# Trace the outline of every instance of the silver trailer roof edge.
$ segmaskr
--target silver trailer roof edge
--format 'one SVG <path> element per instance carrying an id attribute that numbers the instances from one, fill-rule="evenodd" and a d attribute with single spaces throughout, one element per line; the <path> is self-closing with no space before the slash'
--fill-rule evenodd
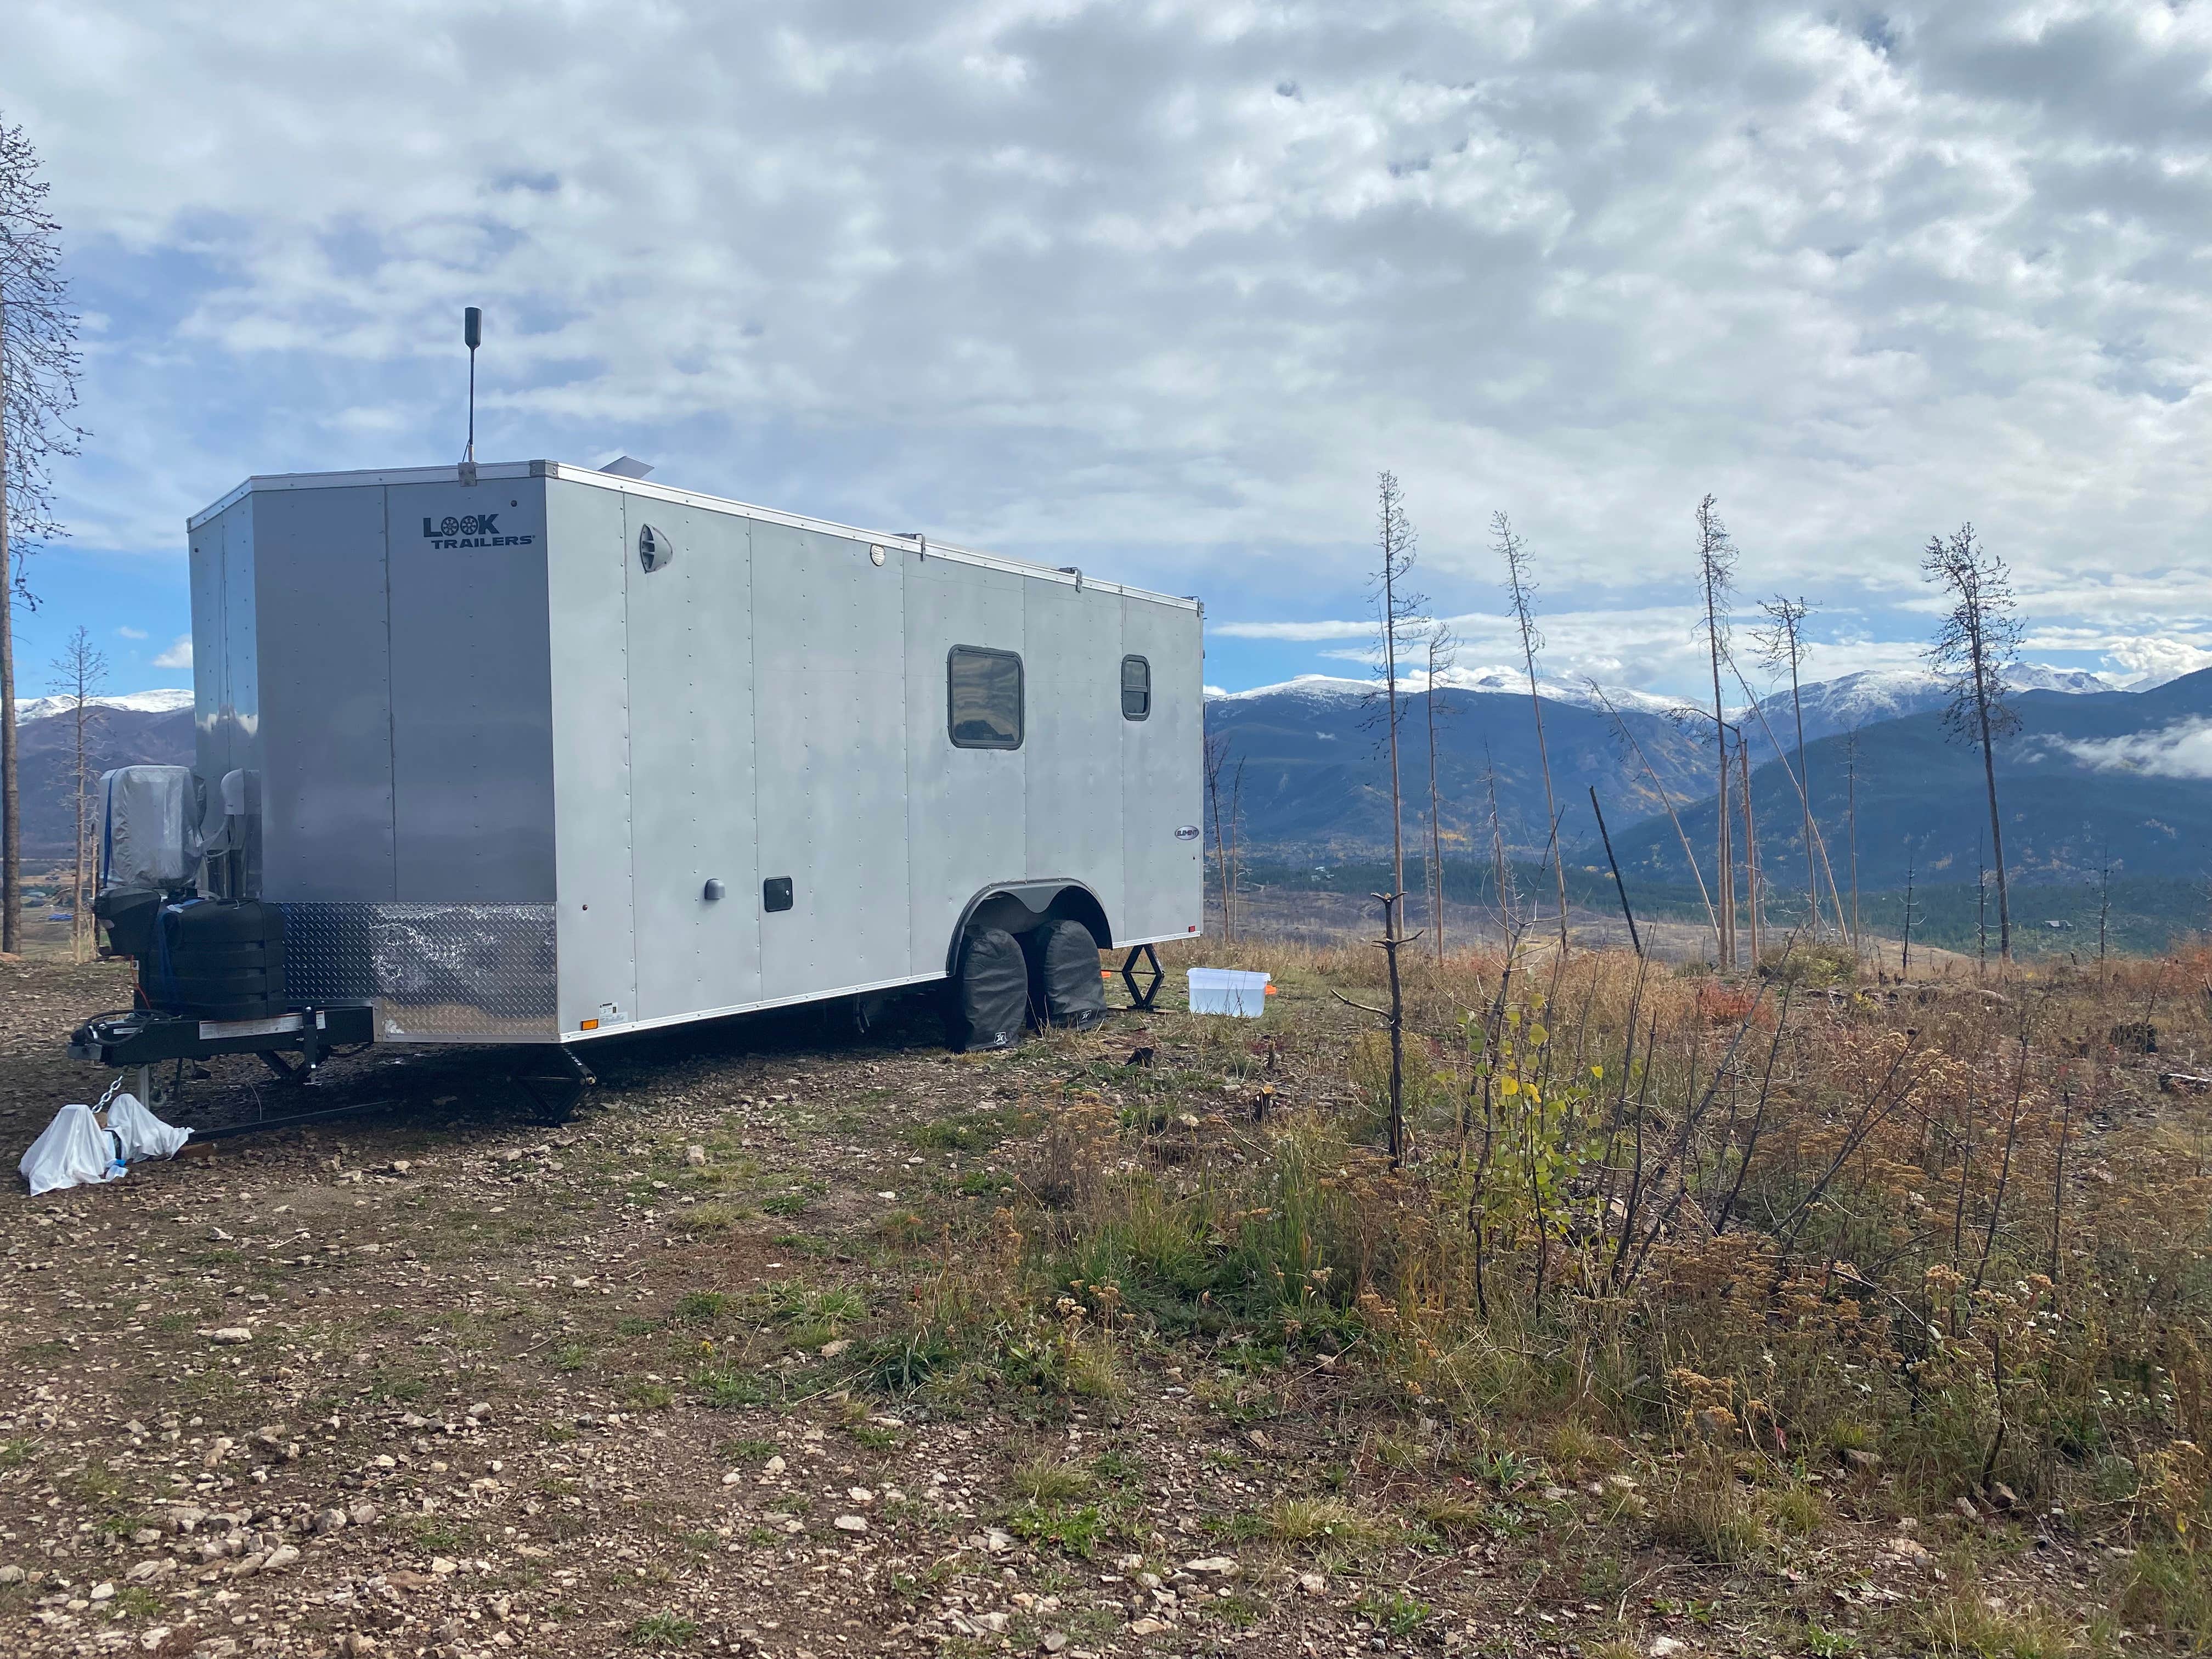
<path id="1" fill-rule="evenodd" d="M 481 464 L 475 470 L 479 482 L 544 477 L 683 505 L 735 511 L 751 518 L 790 527 L 896 545 L 924 557 L 934 557 L 1182 609 L 1201 610 L 1194 599 L 1093 579 L 1031 561 L 981 551 L 915 535 L 883 532 L 763 507 L 726 497 L 606 473 L 592 468 L 548 460 Z M 198 530 L 255 491 L 460 482 L 459 464 L 440 466 L 252 476 L 187 520 L 188 533 Z"/>

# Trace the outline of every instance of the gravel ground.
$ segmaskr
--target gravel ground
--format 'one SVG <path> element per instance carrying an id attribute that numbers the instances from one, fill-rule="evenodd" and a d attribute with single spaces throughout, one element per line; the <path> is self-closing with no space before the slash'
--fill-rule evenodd
<path id="1" fill-rule="evenodd" d="M 1120 1388 L 1052 1396 L 872 1389 L 864 1365 L 959 1256 L 1041 1158 L 1071 1085 L 1147 1043 L 1188 1065 L 1180 1014 L 1036 1042 L 1014 1056 L 951 1056 L 919 1010 L 862 1042 L 799 1016 L 593 1049 L 602 1083 L 570 1124 L 544 1126 L 486 1054 L 368 1055 L 334 1066 L 320 1097 L 396 1103 L 317 1128 L 228 1141 L 102 1188 L 0 1202 L 0 1310 L 10 1352 L 0 1378 L 0 1648 L 15 1654 L 599 1654 L 660 1650 L 824 1659 L 837 1654 L 1804 1652 L 1808 1629 L 1848 1626 L 1938 1586 L 1938 1559 L 1893 1524 L 1839 1525 L 1789 1565 L 1747 1576 L 1658 1553 L 1633 1525 L 1638 1476 L 1490 1490 L 1422 1454 L 1426 1425 L 1323 1359 L 1252 1376 L 1200 1344 L 1132 1340 Z M 63 1100 L 94 1098 L 106 1079 L 61 1053 L 71 1023 L 128 999 L 112 969 L 0 963 L 0 1141 L 11 1164 Z M 235 1062 L 192 1089 L 184 1121 L 227 1121 L 293 1101 Z M 1241 1098 L 1222 1091 L 1182 1119 L 1194 1144 L 1233 1158 Z M 1407 1517 L 1453 1494 L 1481 1498 L 1494 1525 L 1421 1533 Z M 1293 1497 L 1317 1504 L 1311 1536 L 1251 1524 Z M 2016 1573 L 2061 1592 L 2079 1565 L 2032 1550 Z M 1364 1541 L 1333 1536 L 1329 1515 L 1375 1516 Z M 1312 1084 L 1285 1072 L 1284 1110 Z"/>

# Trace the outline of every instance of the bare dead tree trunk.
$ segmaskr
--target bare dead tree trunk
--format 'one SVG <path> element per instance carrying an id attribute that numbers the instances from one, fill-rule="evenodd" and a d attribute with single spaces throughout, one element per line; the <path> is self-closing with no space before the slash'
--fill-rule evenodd
<path id="1" fill-rule="evenodd" d="M 1808 772 L 1802 701 L 1801 670 L 1804 652 L 1802 625 L 1811 609 L 1804 600 L 1779 597 L 1761 605 L 1771 624 L 1759 637 L 1763 656 L 1771 667 L 1787 667 L 1790 678 L 1796 751 L 1795 775 L 1802 807 L 1809 924 L 1817 939 L 1820 923 L 1820 904 L 1815 856 L 1817 837 L 1811 803 L 1811 785 Z"/>
<path id="2" fill-rule="evenodd" d="M 61 656 L 53 661 L 54 690 L 69 701 L 73 750 L 70 778 L 74 823 L 74 883 L 71 894 L 71 960 L 82 960 L 82 940 L 88 931 L 86 916 L 88 808 L 90 801 L 92 742 L 100 712 L 94 699 L 102 688 L 106 675 L 106 656 L 94 647 L 89 629 L 80 624 L 70 636 Z"/>
<path id="3" fill-rule="evenodd" d="M 1617 732 L 1628 743 L 1654 788 L 1675 831 L 1714 931 L 1717 951 L 1722 947 L 1720 916 L 1670 794 L 1629 726 L 1595 680 L 1585 677 L 1585 684 L 1611 715 Z"/>
<path id="4" fill-rule="evenodd" d="M 1493 545 L 1506 562 L 1510 600 L 1516 617 L 1523 651 L 1547 805 L 1547 819 L 1556 832 L 1559 819 L 1545 735 L 1541 700 L 1533 658 L 1543 641 L 1533 622 L 1534 585 L 1528 574 L 1525 542 L 1512 530 L 1508 515 L 1500 510 L 1492 515 Z M 1558 929 L 1562 957 L 1569 951 L 1568 907 L 1563 861 L 1554 861 L 1558 911 Z"/>
<path id="5" fill-rule="evenodd" d="M 2010 963 L 2008 885 L 1993 755 L 1994 739 L 2017 729 L 2019 722 L 2007 699 L 2006 675 L 2016 660 L 2022 634 L 2004 561 L 1981 545 L 1970 522 L 1948 538 L 1931 538 L 1923 558 L 1923 575 L 1947 589 L 1954 603 L 1927 653 L 1931 665 L 1945 677 L 1951 698 L 1945 720 L 1954 733 L 1970 736 L 1981 747 L 1997 891 L 2001 960 Z"/>
<path id="6" fill-rule="evenodd" d="M 1437 736 L 1438 672 L 1451 664 L 1452 643 L 1449 630 L 1440 623 L 1427 635 L 1427 685 L 1425 698 L 1428 751 L 1431 916 L 1437 963 L 1441 969 L 1446 959 L 1443 920 L 1444 873 L 1442 858 Z"/>
<path id="7" fill-rule="evenodd" d="M 1207 734 L 1201 756 L 1208 809 L 1212 823 L 1218 888 L 1221 897 L 1224 945 L 1233 943 L 1233 924 L 1231 912 L 1230 872 L 1226 833 L 1220 798 L 1221 776 L 1231 749 L 1231 740 L 1227 733 Z"/>
<path id="8" fill-rule="evenodd" d="M 1492 833 L 1495 895 L 1499 914 L 1501 937 L 1510 943 L 1516 933 L 1508 896 L 1507 866 L 1495 786 L 1495 769 L 1486 752 L 1486 782 L 1488 797 L 1489 818 Z"/>
<path id="9" fill-rule="evenodd" d="M 1246 760 L 1240 757 L 1231 776 L 1230 797 L 1225 884 L 1224 889 L 1224 916 L 1228 915 L 1240 891 L 1241 864 L 1241 794 Z"/>
<path id="10" fill-rule="evenodd" d="M 2100 984 L 2104 982 L 2106 976 L 2110 901 L 2111 857 L 2107 845 L 2100 874 L 2100 899 L 2099 925 L 2098 958 Z"/>
<path id="11" fill-rule="evenodd" d="M 1911 934 L 1912 921 L 1915 870 L 1913 860 L 1909 856 L 1902 927 L 1902 945 L 1900 971 L 1901 977 L 1909 979 Z"/>
<path id="12" fill-rule="evenodd" d="M 1729 784 L 1725 714 L 1720 665 L 1725 647 L 1725 614 L 1734 569 L 1735 554 L 1725 527 L 1715 511 L 1717 498 L 1708 493 L 1699 502 L 1695 514 L 1700 539 L 1699 561 L 1712 682 L 1717 758 L 1717 866 L 1719 874 L 1723 967 L 1735 966 L 1735 905 L 1729 807 Z"/>
<path id="13" fill-rule="evenodd" d="M 1863 937 L 1862 933 L 1856 816 L 1856 767 L 1858 743 L 1857 729 L 1854 728 L 1847 738 L 1847 830 L 1849 842 L 1849 864 L 1851 896 L 1850 928 L 1855 955 L 1863 955 Z"/>
<path id="14" fill-rule="evenodd" d="M 1403 1103 L 1403 1003 L 1398 958 L 1404 897 L 1402 790 L 1399 736 L 1398 667 L 1401 631 L 1423 602 L 1402 586 L 1414 562 L 1414 532 L 1403 507 L 1402 491 L 1395 476 L 1386 470 L 1377 475 L 1380 628 L 1382 649 L 1382 699 L 1389 757 L 1393 846 L 1392 890 L 1383 902 L 1385 933 L 1382 943 L 1388 960 L 1390 1000 L 1389 1155 L 1394 1169 L 1402 1164 L 1405 1151 Z"/>
<path id="15" fill-rule="evenodd" d="M 19 955 L 21 908 L 19 763 L 12 609 L 17 584 L 10 539 L 9 465 L 5 413 L 9 392 L 6 350 L 6 303 L 4 292 L 0 292 L 0 955 Z"/>
<path id="16" fill-rule="evenodd" d="M 1737 739 L 1745 837 L 1746 888 L 1751 964 L 1755 970 L 1761 962 L 1760 890 L 1756 836 L 1752 797 L 1747 734 L 1740 729 Z"/>

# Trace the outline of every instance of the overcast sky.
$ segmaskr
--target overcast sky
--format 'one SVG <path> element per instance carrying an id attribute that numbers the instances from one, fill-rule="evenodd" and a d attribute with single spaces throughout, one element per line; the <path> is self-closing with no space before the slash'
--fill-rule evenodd
<path id="1" fill-rule="evenodd" d="M 1358 673 L 1376 469 L 1401 477 L 1437 611 L 1461 618 L 1468 665 L 1507 660 L 1487 520 L 1510 511 L 1541 572 L 1550 672 L 1668 690 L 1694 686 L 1692 507 L 1710 489 L 1741 545 L 1747 598 L 1780 588 L 1816 603 L 1817 672 L 1910 663 L 1929 624 L 1917 550 L 1967 518 L 2014 564 L 2036 659 L 2130 673 L 2211 663 L 2212 5 L 2188 0 L 1872 8 L 1741 3 L 951 4 L 180 5 L 14 0 L 0 58 L 0 119 L 23 124 L 46 155 L 87 332 L 86 457 L 63 478 L 76 540 L 38 562 L 25 690 L 66 628 L 85 621 L 109 643 L 118 689 L 181 683 L 183 519 L 250 473 L 445 462 L 463 443 L 461 306 L 485 307 L 477 450 L 485 459 L 646 457 L 664 482 L 1084 568 L 1207 600 L 1210 681 L 1234 689 L 1311 671 Z"/>

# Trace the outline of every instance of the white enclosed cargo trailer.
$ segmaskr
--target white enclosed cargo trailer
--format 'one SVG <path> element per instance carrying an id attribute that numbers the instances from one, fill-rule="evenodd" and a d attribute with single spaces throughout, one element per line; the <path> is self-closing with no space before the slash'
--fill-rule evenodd
<path id="1" fill-rule="evenodd" d="M 252 478 L 189 521 L 198 775 L 231 816 L 206 824 L 213 890 L 283 907 L 286 992 L 299 1009 L 368 1006 L 378 1041 L 558 1043 L 947 978 L 969 929 L 1075 919 L 1103 950 L 1187 937 L 1200 929 L 1201 620 L 1198 604 L 908 536 L 867 532 L 572 465 L 540 462 Z"/>

